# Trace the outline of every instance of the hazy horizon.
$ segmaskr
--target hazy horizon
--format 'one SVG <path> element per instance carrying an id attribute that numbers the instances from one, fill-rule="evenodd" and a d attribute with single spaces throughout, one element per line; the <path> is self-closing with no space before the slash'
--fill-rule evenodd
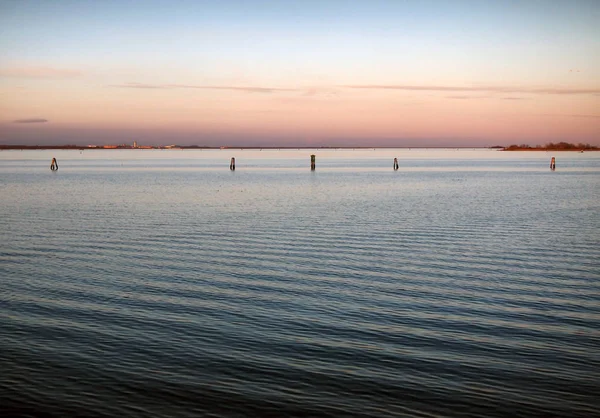
<path id="1" fill-rule="evenodd" d="M 142 145 L 167 144 L 219 146 L 309 146 L 476 147 L 517 144 L 541 145 L 559 141 L 600 145 L 600 3 L 594 1 L 454 2 L 431 1 L 421 2 L 270 1 L 178 2 L 121 2 L 111 1 L 17 2 L 0 0 L 0 144 L 45 145 L 138 143 Z"/>

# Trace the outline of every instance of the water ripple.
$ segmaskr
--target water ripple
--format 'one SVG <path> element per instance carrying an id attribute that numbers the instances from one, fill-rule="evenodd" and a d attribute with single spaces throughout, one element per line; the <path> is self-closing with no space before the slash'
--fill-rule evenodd
<path id="1" fill-rule="evenodd" d="M 204 156 L 206 165 L 196 168 L 194 159 L 142 161 L 121 169 L 108 161 L 80 162 L 51 177 L 20 170 L 18 164 L 33 165 L 35 161 L 10 162 L 3 171 L 0 219 L 0 416 L 276 416 L 465 416 L 558 416 L 581 417 L 600 416 L 598 393 L 600 385 L 600 210 L 590 191 L 598 191 L 598 161 L 582 160 L 591 169 L 551 174 L 504 161 L 489 172 L 470 159 L 436 169 L 426 160 L 415 160 L 413 167 L 395 175 L 352 160 L 358 171 L 347 169 L 334 160 L 329 168 L 311 174 L 273 162 L 263 170 L 259 159 L 237 173 L 221 172 L 219 163 Z"/>

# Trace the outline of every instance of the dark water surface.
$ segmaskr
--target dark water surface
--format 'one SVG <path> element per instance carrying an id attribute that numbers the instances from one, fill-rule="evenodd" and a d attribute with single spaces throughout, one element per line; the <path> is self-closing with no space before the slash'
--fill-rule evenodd
<path id="1" fill-rule="evenodd" d="M 440 150 L 436 151 L 398 150 L 317 151 L 317 171 L 309 172 L 309 151 L 13 151 L 0 153 L 0 415 L 59 417 L 64 416 L 212 416 L 548 416 L 585 417 L 600 416 L 600 153 L 557 153 L 557 172 L 547 170 L 551 154 Z M 55 174 L 48 169 L 53 155 L 61 166 Z M 228 171 L 229 157 L 236 156 L 237 171 Z M 400 171 L 392 171 L 393 156 L 400 157 Z"/>

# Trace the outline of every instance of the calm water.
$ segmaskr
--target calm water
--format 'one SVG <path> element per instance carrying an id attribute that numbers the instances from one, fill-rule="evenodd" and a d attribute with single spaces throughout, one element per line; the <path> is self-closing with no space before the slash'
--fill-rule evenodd
<path id="1" fill-rule="evenodd" d="M 501 152 L 488 150 L 412 150 L 160 151 L 0 151 L 0 414 L 22 416 L 194 416 L 473 416 L 600 416 L 600 153 Z M 317 171 L 309 171 L 309 154 L 317 153 Z M 49 171 L 51 157 L 58 159 L 59 172 Z M 557 157 L 557 171 L 548 170 L 551 155 Z M 237 171 L 228 171 L 231 156 L 236 156 Z M 400 170 L 392 171 L 392 158 L 399 157 Z"/>

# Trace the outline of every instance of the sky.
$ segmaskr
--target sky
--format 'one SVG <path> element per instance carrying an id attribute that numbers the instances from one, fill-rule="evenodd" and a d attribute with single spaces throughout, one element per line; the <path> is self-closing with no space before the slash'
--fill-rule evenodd
<path id="1" fill-rule="evenodd" d="M 69 1 L 0 0 L 0 144 L 116 144 L 137 142 L 142 145 L 277 146 L 483 146 L 518 144 L 534 145 L 562 141 L 600 145 L 600 0 L 432 1 L 311 1 L 244 1 L 240 0 L 190 1 Z"/>

